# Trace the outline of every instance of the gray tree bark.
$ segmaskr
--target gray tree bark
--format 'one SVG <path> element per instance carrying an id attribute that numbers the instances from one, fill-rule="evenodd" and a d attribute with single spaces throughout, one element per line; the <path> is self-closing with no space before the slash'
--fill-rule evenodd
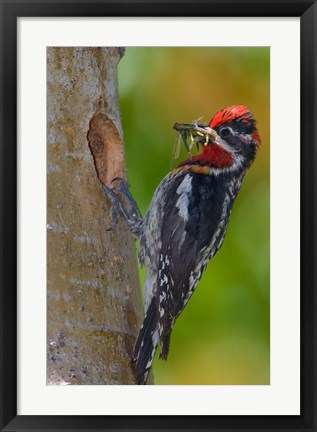
<path id="1" fill-rule="evenodd" d="M 124 224 L 120 222 L 114 231 L 105 231 L 111 226 L 110 213 L 111 204 L 102 191 L 101 182 L 108 183 L 115 176 L 125 176 L 124 155 L 117 92 L 117 66 L 123 50 L 115 48 L 48 48 L 47 53 L 47 339 L 47 384 L 135 384 L 131 355 L 134 343 L 143 316 L 134 241 Z"/>

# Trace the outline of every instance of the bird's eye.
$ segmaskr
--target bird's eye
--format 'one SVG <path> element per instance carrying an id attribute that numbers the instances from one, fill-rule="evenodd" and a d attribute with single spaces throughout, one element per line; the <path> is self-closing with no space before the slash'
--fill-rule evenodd
<path id="1" fill-rule="evenodd" d="M 229 137 L 232 133 L 231 129 L 227 127 L 225 127 L 221 129 L 220 132 L 221 137 L 225 138 Z"/>

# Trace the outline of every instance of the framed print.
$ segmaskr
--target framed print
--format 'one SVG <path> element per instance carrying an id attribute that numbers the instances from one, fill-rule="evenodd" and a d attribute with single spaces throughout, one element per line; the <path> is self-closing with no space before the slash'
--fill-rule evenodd
<path id="1" fill-rule="evenodd" d="M 1 130 L 1 431 L 60 430 L 183 430 L 316 430 L 315 260 L 316 32 L 316 2 L 171 2 L 26 2 L 1 1 Z M 139 260 L 146 271 L 138 268 L 133 237 L 138 239 Z"/>

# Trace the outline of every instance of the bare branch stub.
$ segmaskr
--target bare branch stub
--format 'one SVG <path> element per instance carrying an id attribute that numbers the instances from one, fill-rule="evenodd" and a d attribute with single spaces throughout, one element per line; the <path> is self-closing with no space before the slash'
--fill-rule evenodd
<path id="1" fill-rule="evenodd" d="M 102 99 L 101 98 L 99 105 L 90 123 L 90 129 L 87 135 L 91 151 L 93 156 L 98 178 L 102 184 L 109 185 L 114 178 L 120 177 L 126 179 L 126 173 L 124 159 L 124 146 L 119 133 L 114 123 L 108 116 L 103 107 Z"/>

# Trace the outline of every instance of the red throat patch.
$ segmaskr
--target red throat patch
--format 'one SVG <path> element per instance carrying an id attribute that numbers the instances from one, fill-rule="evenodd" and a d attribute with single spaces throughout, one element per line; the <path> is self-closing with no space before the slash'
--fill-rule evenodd
<path id="1" fill-rule="evenodd" d="M 192 159 L 196 161 L 200 161 L 211 167 L 221 168 L 225 168 L 230 166 L 233 162 L 233 158 L 232 153 L 228 152 L 218 145 L 214 143 L 210 143 L 208 146 L 204 146 L 202 153 Z"/>

